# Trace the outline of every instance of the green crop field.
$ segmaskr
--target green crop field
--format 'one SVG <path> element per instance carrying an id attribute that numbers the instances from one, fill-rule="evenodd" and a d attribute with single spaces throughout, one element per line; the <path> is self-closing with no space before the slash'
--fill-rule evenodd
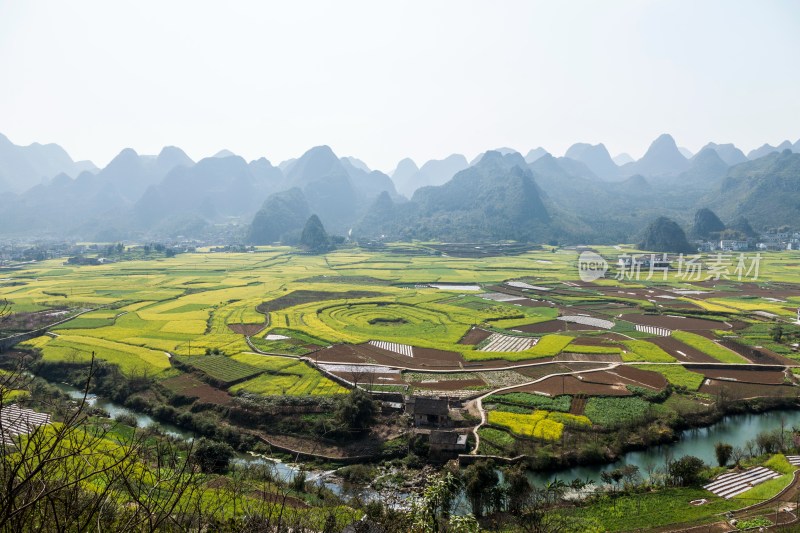
<path id="1" fill-rule="evenodd" d="M 621 349 L 617 347 L 611 346 L 583 345 L 571 344 L 562 350 L 565 352 L 572 353 L 595 354 L 601 354 L 618 355 L 621 353 Z"/>
<path id="2" fill-rule="evenodd" d="M 628 351 L 622 354 L 623 361 L 629 362 L 644 361 L 642 362 L 665 363 L 675 362 L 677 360 L 659 347 L 645 340 L 622 341 Z"/>
<path id="3" fill-rule="evenodd" d="M 591 426 L 591 422 L 587 417 L 571 415 L 564 413 L 553 413 L 541 410 L 537 410 L 530 414 L 514 413 L 503 411 L 488 411 L 488 423 L 497 426 L 505 428 L 518 435 L 545 440 L 557 440 L 561 438 L 565 425 Z"/>
<path id="4" fill-rule="evenodd" d="M 19 324 L 2 331 L 47 331 L 18 347 L 40 353 L 43 364 L 33 366 L 70 379 L 92 355 L 117 367 L 137 385 L 132 400 L 148 401 L 153 417 L 235 445 L 240 450 L 257 436 L 315 449 L 321 431 L 349 393 L 336 376 L 374 372 L 374 390 L 449 398 L 453 410 L 462 401 L 460 432 L 467 432 L 486 417 L 479 430 L 479 453 L 509 457 L 528 455 L 534 464 L 555 465 L 621 456 L 626 450 L 681 430 L 684 422 L 710 420 L 725 395 L 703 386 L 704 376 L 671 355 L 683 344 L 715 359 L 720 367 L 748 362 L 713 339 L 729 335 L 742 344 L 772 350 L 762 358 L 792 372 L 764 368 L 780 385 L 750 383 L 741 367 L 730 367 L 729 396 L 741 404 L 771 406 L 795 396 L 800 327 L 793 323 L 800 300 L 800 251 L 764 252 L 758 282 L 745 284 L 733 279 L 696 283 L 671 272 L 665 280 L 618 280 L 611 277 L 578 284 L 577 260 L 580 250 L 554 247 L 505 257 L 452 257 L 425 243 L 401 243 L 369 251 L 352 246 L 322 255 L 301 254 L 288 248 L 258 247 L 251 253 L 218 253 L 208 250 L 155 260 L 138 260 L 91 266 L 67 265 L 59 258 L 5 268 L 0 286 L 0 300 L 8 300 Z M 782 478 L 756 486 L 737 501 L 722 500 L 699 488 L 654 487 L 628 492 L 625 482 L 553 512 L 567 512 L 601 531 L 648 530 L 680 521 L 716 522 L 720 513 L 772 496 L 788 484 L 795 470 L 782 455 L 742 458 L 742 468 L 759 461 L 781 473 Z M 324 440 L 324 452 L 362 453 L 366 450 L 424 449 L 402 435 L 408 430 L 407 418 L 382 408 L 365 440 L 347 449 L 339 437 Z M 611 330 L 556 320 L 572 314 L 615 321 Z M 672 332 L 672 340 L 636 329 L 637 315 Z M 614 256 L 636 251 L 626 245 L 594 247 L 614 265 Z M 263 415 L 250 428 L 239 408 Z M 24 393 L 11 386 L 2 391 L 5 400 L 22 398 Z M 223 482 L 203 495 L 209 502 L 225 490 Z M 651 372 L 662 374 L 671 386 L 661 393 L 650 389 L 664 382 Z M 114 392 L 128 383 L 109 372 Z M 519 352 L 483 352 L 489 343 Z M 317 489 L 308 491 L 307 500 L 322 498 Z M 709 501 L 696 507 L 687 502 L 702 497 Z M 400 458 L 391 465 L 412 465 Z M 186 390 L 184 398 L 169 393 Z"/>
<path id="5" fill-rule="evenodd" d="M 474 325 L 519 336 L 510 329 L 546 322 L 578 306 L 607 317 L 653 307 L 646 297 L 623 291 L 603 294 L 602 287 L 649 287 L 650 283 L 600 278 L 595 287 L 577 287 L 563 284 L 577 279 L 577 251 L 564 249 L 531 251 L 517 256 L 464 258 L 436 255 L 424 244 L 402 245 L 419 249 L 419 255 L 394 254 L 395 244 L 380 253 L 348 248 L 320 256 L 287 253 L 287 248 L 260 247 L 255 253 L 192 253 L 155 261 L 131 261 L 95 266 L 64 265 L 62 260 L 42 261 L 5 274 L 10 282 L 0 286 L 0 298 L 8 298 L 14 311 L 34 312 L 56 307 L 87 312 L 51 330 L 56 335 L 25 342 L 24 346 L 41 351 L 45 361 L 86 361 L 92 355 L 118 365 L 125 374 L 169 375 L 170 356 L 199 364 L 208 349 L 225 355 L 221 368 L 194 368 L 226 383 L 244 379 L 236 388 L 267 393 L 301 389 L 288 383 L 282 369 L 265 368 L 249 360 L 244 363 L 266 371 L 249 376 L 241 367 L 231 366 L 253 350 L 242 331 L 251 331 L 253 347 L 268 352 L 313 356 L 315 348 L 337 343 L 361 343 L 372 340 L 445 350 L 463 355 L 466 365 L 499 360 L 512 364 L 568 354 L 587 356 L 620 354 L 620 348 L 576 340 L 574 333 L 536 333 L 539 342 L 523 352 L 480 352 L 476 345 L 458 343 Z M 681 296 L 681 301 L 727 316 L 745 313 L 758 308 L 784 316 L 791 305 L 760 297 L 728 296 L 708 299 Z M 623 362 L 671 363 L 676 359 L 648 341 L 627 322 L 618 319 L 614 331 L 635 338 L 621 341 Z M 549 298 L 552 305 L 528 306 L 482 298 L 482 292 L 493 292 L 508 279 L 556 289 L 552 293 L 529 291 L 531 299 Z M 794 267 L 800 259 L 800 252 L 764 253 L 759 283 L 799 281 Z M 691 333 L 676 331 L 674 337 L 723 362 L 743 362 L 742 358 L 710 340 Z M 696 389 L 697 377 L 684 369 L 649 368 L 663 373 L 671 383 Z M 784 354 L 791 350 L 770 340 L 768 330 L 742 339 L 762 344 Z M 480 291 L 442 290 L 427 286 L 433 283 L 479 285 Z M 689 289 L 695 287 L 673 274 L 662 285 Z M 325 380 L 312 368 L 307 375 L 296 366 L 288 375 Z M 631 248 L 598 247 L 599 252 L 612 257 Z M 265 332 L 291 337 L 284 340 L 266 341 Z M 737 282 L 725 281 L 726 291 L 736 292 Z M 316 394 L 339 386 L 312 386 Z M 507 383 L 525 382 L 524 376 Z"/>
<path id="6" fill-rule="evenodd" d="M 612 398 L 606 398 L 599 397 L 589 399 L 586 406 L 584 413 L 593 423 L 611 428 L 626 425 L 632 425 L 644 418 L 647 414 L 651 404 L 639 398 L 632 397 Z"/>
<path id="7" fill-rule="evenodd" d="M 564 412 L 569 411 L 572 401 L 572 397 L 568 395 L 561 395 L 553 398 L 534 394 L 517 392 L 513 393 L 497 394 L 487 397 L 484 401 L 488 403 L 497 403 L 527 407 L 533 409 L 540 409 L 550 411 L 559 411 Z"/>
<path id="8" fill-rule="evenodd" d="M 672 337 L 724 363 L 748 363 L 747 360 L 738 354 L 724 347 L 705 337 L 693 333 L 676 330 L 672 332 Z"/>
<path id="9" fill-rule="evenodd" d="M 695 391 L 699 388 L 705 379 L 703 375 L 689 370 L 680 365 L 654 364 L 650 365 L 632 365 L 635 367 L 645 370 L 657 372 L 663 375 L 667 380 L 672 385 L 685 387 L 690 390 Z"/>
<path id="10" fill-rule="evenodd" d="M 176 359 L 181 365 L 185 365 L 206 375 L 216 381 L 226 384 L 244 380 L 262 373 L 262 369 L 252 366 L 223 355 L 208 355 L 204 356 L 181 357 Z"/>
<path id="11" fill-rule="evenodd" d="M 483 427 L 478 431 L 482 442 L 485 440 L 491 443 L 497 447 L 509 447 L 513 446 L 515 441 L 513 437 L 504 431 L 493 428 Z"/>
<path id="12" fill-rule="evenodd" d="M 155 375 L 170 367 L 168 356 L 163 352 L 110 340 L 69 334 L 56 337 L 44 336 L 22 344 L 40 349 L 43 353 L 45 361 L 88 362 L 94 353 L 96 358 L 118 365 L 123 372 L 130 375 Z"/>
<path id="13" fill-rule="evenodd" d="M 241 391 L 266 395 L 329 395 L 346 393 L 347 389 L 335 382 L 323 376 L 319 371 L 296 359 L 262 355 L 250 353 L 243 353 L 233 357 L 237 361 L 264 371 L 261 375 L 238 384 L 230 388 L 231 392 Z"/>

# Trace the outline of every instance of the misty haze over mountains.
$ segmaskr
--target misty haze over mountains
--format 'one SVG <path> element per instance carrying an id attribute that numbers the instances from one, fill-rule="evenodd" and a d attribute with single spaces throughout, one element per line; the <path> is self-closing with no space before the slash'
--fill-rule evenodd
<path id="1" fill-rule="evenodd" d="M 257 244 L 296 242 L 308 216 L 317 214 L 328 232 L 358 239 L 425 239 L 454 241 L 515 240 L 562 243 L 595 242 L 633 242 L 652 219 L 664 215 L 687 225 L 698 208 L 710 207 L 726 222 L 743 219 L 756 230 L 787 225 L 796 229 L 800 218 L 800 140 L 773 146 L 766 144 L 746 154 L 732 144 L 709 143 L 689 158 L 669 134 L 659 136 L 638 161 L 623 153 L 613 157 L 603 144 L 575 143 L 559 158 L 539 147 L 522 154 L 510 148 L 491 149 L 470 160 L 460 154 L 420 163 L 407 158 L 400 161 L 391 175 L 373 170 L 356 157 L 340 157 L 327 146 L 314 147 L 298 158 L 274 164 L 264 157 L 250 162 L 226 150 L 195 162 L 178 147 L 166 147 L 157 155 L 142 155 L 129 148 L 122 151 L 102 170 L 87 161 L 74 161 L 58 144 L 17 146 L 0 134 L 0 189 L 6 214 L 0 229 L 3 238 L 60 238 L 105 241 L 152 239 L 219 239 Z"/>

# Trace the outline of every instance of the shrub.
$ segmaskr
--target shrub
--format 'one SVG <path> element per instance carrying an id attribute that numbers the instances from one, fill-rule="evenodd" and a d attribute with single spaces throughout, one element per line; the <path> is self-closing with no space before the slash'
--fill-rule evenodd
<path id="1" fill-rule="evenodd" d="M 118 414 L 115 419 L 118 423 L 135 428 L 138 426 L 138 421 L 136 417 L 132 414 L 126 413 Z"/>
<path id="2" fill-rule="evenodd" d="M 228 444 L 204 438 L 200 438 L 197 443 L 192 455 L 193 460 L 195 461 L 204 473 L 213 473 L 220 474 L 228 470 L 229 463 L 234 454 L 232 447 Z"/>

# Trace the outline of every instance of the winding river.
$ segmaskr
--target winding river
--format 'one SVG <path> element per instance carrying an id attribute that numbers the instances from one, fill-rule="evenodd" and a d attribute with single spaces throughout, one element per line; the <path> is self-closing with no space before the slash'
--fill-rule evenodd
<path id="1" fill-rule="evenodd" d="M 122 415 L 133 416 L 137 422 L 137 427 L 143 428 L 153 426 L 157 426 L 164 434 L 187 441 L 193 440 L 197 435 L 193 432 L 182 429 L 174 425 L 160 422 L 146 414 L 132 410 L 108 399 L 90 393 L 87 397 L 87 403 L 92 407 L 96 407 L 105 411 L 114 419 Z M 369 500 L 381 497 L 378 493 L 367 488 L 359 487 L 343 482 L 328 479 L 332 471 L 306 471 L 307 481 L 323 485 L 337 495 L 357 495 L 364 499 Z M 290 482 L 300 470 L 300 466 L 283 462 L 279 460 L 252 454 L 236 453 L 232 463 L 241 465 L 250 464 L 269 464 L 272 468 L 274 475 L 278 478 Z M 79 400 L 83 398 L 84 392 L 77 388 L 64 383 L 50 382 L 72 398 Z"/>
<path id="2" fill-rule="evenodd" d="M 759 432 L 780 429 L 782 424 L 788 432 L 795 426 L 800 427 L 800 411 L 792 410 L 778 410 L 755 414 L 731 415 L 709 427 L 686 430 L 682 432 L 678 441 L 672 443 L 651 447 L 645 450 L 628 452 L 613 464 L 584 466 L 580 466 L 552 472 L 531 472 L 530 479 L 538 484 L 557 479 L 568 481 L 578 478 L 585 480 L 589 479 L 600 485 L 600 473 L 629 464 L 637 466 L 642 477 L 647 477 L 647 472 L 656 468 L 663 469 L 667 458 L 678 459 L 685 455 L 693 455 L 712 465 L 717 464 L 714 447 L 717 442 L 723 442 L 742 448 L 748 440 L 754 440 Z"/>
<path id="3" fill-rule="evenodd" d="M 676 459 L 686 455 L 694 455 L 709 464 L 716 464 L 714 447 L 717 442 L 725 442 L 734 446 L 743 447 L 748 440 L 754 439 L 758 433 L 778 429 L 782 426 L 789 431 L 795 426 L 800 427 L 800 410 L 778 410 L 757 414 L 731 415 L 708 427 L 682 431 L 679 441 L 625 454 L 616 462 L 611 464 L 580 466 L 549 472 L 529 472 L 529 479 L 536 484 L 543 484 L 556 478 L 567 481 L 577 478 L 594 481 L 597 486 L 601 484 L 600 473 L 629 464 L 636 465 L 643 477 L 656 468 L 663 469 L 666 457 Z M 104 409 L 114 418 L 123 414 L 135 416 L 139 427 L 158 425 L 165 434 L 188 440 L 194 439 L 196 435 L 173 425 L 160 423 L 148 415 L 134 411 L 107 399 L 89 394 L 88 401 L 91 405 Z M 299 466 L 263 457 L 237 453 L 235 463 L 269 462 L 273 465 L 277 475 L 289 481 L 299 470 Z M 347 490 L 351 491 L 356 489 L 328 479 L 330 472 L 313 471 L 307 473 L 309 481 L 316 481 L 323 484 L 337 494 L 342 494 Z M 58 382 L 57 387 L 78 400 L 84 394 L 81 390 Z M 361 487 L 357 492 L 367 499 L 379 497 L 378 493 Z"/>

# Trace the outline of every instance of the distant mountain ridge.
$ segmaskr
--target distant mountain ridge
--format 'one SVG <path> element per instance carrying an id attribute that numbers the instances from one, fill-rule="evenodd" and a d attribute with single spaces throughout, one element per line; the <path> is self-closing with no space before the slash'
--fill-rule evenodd
<path id="1" fill-rule="evenodd" d="M 583 163 L 597 176 L 607 181 L 613 181 L 619 179 L 620 175 L 620 168 L 612 159 L 604 144 L 591 145 L 586 143 L 578 143 L 571 146 L 565 154 L 565 157 L 570 158 Z"/>
<path id="2" fill-rule="evenodd" d="M 96 171 L 97 167 L 89 161 L 73 161 L 66 151 L 57 144 L 44 144 L 34 143 L 28 146 L 19 146 L 14 144 L 5 136 L 0 133 L 0 192 L 6 191 L 21 192 L 39 184 L 43 181 L 54 177 L 60 174 L 65 174 L 71 177 L 75 177 L 83 171 Z"/>
<path id="3" fill-rule="evenodd" d="M 785 150 L 791 150 L 797 152 L 798 144 L 800 144 L 800 139 L 794 146 L 790 141 L 786 140 L 776 146 L 772 146 L 768 144 L 765 144 L 760 147 L 749 152 L 747 156 L 748 160 L 753 160 L 758 159 L 775 152 L 781 152 Z"/>
<path id="4" fill-rule="evenodd" d="M 387 195 L 381 195 L 374 203 L 355 232 L 357 236 L 365 238 L 414 238 L 453 240 L 468 238 L 483 240 L 530 240 L 548 236 L 550 218 L 532 174 L 522 156 L 515 152 L 506 156 L 494 150 L 482 155 L 475 165 L 458 172 L 453 178 L 443 185 L 422 187 L 416 191 L 409 202 L 401 205 L 393 203 Z"/>
<path id="5" fill-rule="evenodd" d="M 747 155 L 767 154 L 752 161 L 733 145 L 709 143 L 688 159 L 670 135 L 659 135 L 641 159 L 612 158 L 603 144 L 575 143 L 559 158 L 539 147 L 522 154 L 508 147 L 481 153 L 470 162 L 460 153 L 419 165 L 407 158 L 400 161 L 391 176 L 373 170 L 356 156 L 340 157 L 328 146 L 319 146 L 276 166 L 264 157 L 249 162 L 226 149 L 194 163 L 179 147 L 167 146 L 158 155 L 142 155 L 127 147 L 102 169 L 73 160 L 55 144 L 19 147 L 0 136 L 0 189 L 6 209 L 0 236 L 27 236 L 100 240 L 219 237 L 223 239 L 261 243 L 281 241 L 295 242 L 311 214 L 316 214 L 329 233 L 356 239 L 542 240 L 557 242 L 636 242 L 653 219 L 662 215 L 691 228 L 692 214 L 702 207 L 713 208 L 739 235 L 778 226 L 798 227 L 800 196 L 800 168 L 793 152 L 798 144 L 765 145 Z"/>
<path id="6" fill-rule="evenodd" d="M 673 138 L 667 134 L 662 134 L 652 143 L 643 157 L 637 161 L 621 166 L 621 175 L 626 177 L 637 174 L 649 177 L 675 176 L 689 169 L 689 161 L 679 150 Z"/>
<path id="7" fill-rule="evenodd" d="M 761 158 L 734 166 L 727 173 L 717 189 L 708 197 L 708 203 L 724 218 L 731 219 L 744 216 L 757 229 L 782 226 L 797 227 L 797 222 L 800 218 L 800 155 L 786 149 L 781 152 L 773 152 Z"/>
<path id="8" fill-rule="evenodd" d="M 400 162 L 392 175 L 397 191 L 409 198 L 417 189 L 427 186 L 444 184 L 458 172 L 471 166 L 463 154 L 453 154 L 441 160 L 430 160 L 425 163 L 414 172 L 409 162 L 414 163 L 409 159 L 405 159 Z"/>

